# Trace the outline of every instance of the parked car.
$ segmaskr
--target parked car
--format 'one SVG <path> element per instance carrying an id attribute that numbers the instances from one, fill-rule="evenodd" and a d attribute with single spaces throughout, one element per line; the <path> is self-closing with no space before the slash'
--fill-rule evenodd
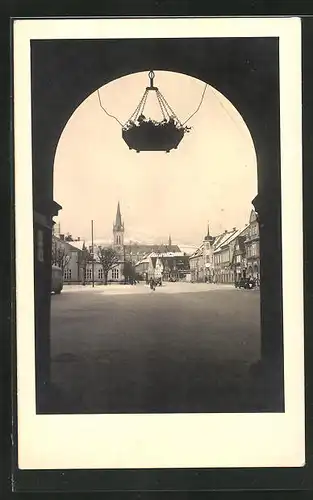
<path id="1" fill-rule="evenodd" d="M 51 287 L 51 291 L 55 293 L 56 294 L 60 294 L 63 288 L 63 277 L 62 270 L 59 266 L 52 265 L 52 272 Z"/>
<path id="2" fill-rule="evenodd" d="M 239 280 L 235 282 L 235 288 L 238 288 L 251 289 L 255 288 L 256 284 L 255 280 L 252 278 L 240 278 Z"/>

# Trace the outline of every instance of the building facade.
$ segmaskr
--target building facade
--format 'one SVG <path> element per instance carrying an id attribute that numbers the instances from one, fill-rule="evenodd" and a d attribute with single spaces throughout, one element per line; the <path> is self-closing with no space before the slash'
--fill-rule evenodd
<path id="1" fill-rule="evenodd" d="M 147 278 L 162 278 L 163 281 L 187 281 L 190 274 L 190 267 L 189 256 L 188 256 L 182 252 L 174 252 L 156 253 L 154 252 L 149 255 L 148 260 Z"/>
<path id="2" fill-rule="evenodd" d="M 245 244 L 246 265 L 247 271 L 246 270 L 247 277 L 252 277 L 259 281 L 260 277 L 260 249 L 259 226 L 256 212 L 252 210 L 250 216 L 248 229 Z"/>
<path id="3" fill-rule="evenodd" d="M 207 234 L 199 248 L 190 256 L 190 262 L 191 280 L 195 282 L 233 283 L 242 277 L 252 277 L 259 281 L 260 264 L 259 241 L 259 229 L 256 211 L 252 210 L 250 214 L 249 223 L 244 228 L 240 229 L 234 228 L 216 236 L 210 236 L 209 228 Z"/>
<path id="4" fill-rule="evenodd" d="M 81 250 L 73 244 L 69 242 L 64 239 L 64 235 L 60 234 L 59 236 L 53 235 L 52 240 L 52 264 L 57 266 L 61 268 L 63 275 L 63 279 L 65 283 L 70 282 L 76 283 L 80 282 L 81 278 L 80 259 L 81 254 Z"/>
<path id="5" fill-rule="evenodd" d="M 246 249 L 245 245 L 246 235 L 242 234 L 236 237 L 234 251 L 233 253 L 232 266 L 234 273 L 235 280 L 237 281 L 241 278 L 246 278 L 246 270 L 247 266 L 246 257 Z"/>
<path id="6" fill-rule="evenodd" d="M 207 233 L 198 249 L 189 257 L 190 267 L 190 278 L 192 282 L 204 282 L 206 281 L 213 282 L 214 276 L 214 242 L 215 238 L 210 235 L 210 230 L 208 225 Z"/>

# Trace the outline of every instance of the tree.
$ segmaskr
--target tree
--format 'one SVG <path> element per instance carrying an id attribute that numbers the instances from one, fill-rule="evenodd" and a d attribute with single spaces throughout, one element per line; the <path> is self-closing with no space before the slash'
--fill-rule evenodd
<path id="1" fill-rule="evenodd" d="M 62 272 L 63 277 L 64 276 L 64 272 L 68 265 L 71 257 L 69 253 L 66 248 L 66 246 L 59 241 L 55 239 L 54 239 L 52 243 L 52 265 L 55 265 L 61 268 Z"/>
<path id="2" fill-rule="evenodd" d="M 131 261 L 125 261 L 124 263 L 123 270 L 123 274 L 126 282 L 130 282 L 136 279 L 136 274 L 134 266 Z"/>
<path id="3" fill-rule="evenodd" d="M 118 254 L 113 248 L 109 247 L 105 248 L 101 247 L 98 247 L 97 255 L 103 270 L 103 281 L 105 285 L 107 284 L 108 274 L 111 269 L 115 267 L 119 262 L 119 256 Z"/>
<path id="4" fill-rule="evenodd" d="M 82 250 L 78 252 L 78 266 L 79 268 L 82 272 L 82 284 L 85 285 L 86 275 L 86 271 L 88 263 L 92 258 L 92 257 L 84 242 L 82 248 Z"/>

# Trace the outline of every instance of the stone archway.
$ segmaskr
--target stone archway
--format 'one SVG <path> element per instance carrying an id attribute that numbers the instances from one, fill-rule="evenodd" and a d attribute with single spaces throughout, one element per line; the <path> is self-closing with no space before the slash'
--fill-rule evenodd
<path id="1" fill-rule="evenodd" d="M 38 260 L 35 247 L 36 340 L 37 368 L 37 394 L 38 412 L 45 411 L 41 396 L 49 385 L 49 325 L 50 321 L 51 237 L 52 217 L 57 214 L 59 207 L 53 200 L 53 165 L 56 148 L 62 131 L 73 112 L 87 97 L 98 88 L 113 80 L 128 74 L 153 69 L 187 74 L 207 83 L 221 92 L 238 110 L 249 128 L 256 150 L 258 169 L 258 195 L 253 201 L 259 220 L 261 247 L 261 283 L 262 361 L 267 365 L 267 372 L 276 379 L 280 392 L 283 382 L 282 331 L 280 205 L 280 137 L 279 104 L 278 38 L 163 39 L 104 40 L 48 40 L 31 42 L 32 77 L 32 99 L 34 239 L 35 244 L 39 234 L 43 233 L 44 259 Z"/>

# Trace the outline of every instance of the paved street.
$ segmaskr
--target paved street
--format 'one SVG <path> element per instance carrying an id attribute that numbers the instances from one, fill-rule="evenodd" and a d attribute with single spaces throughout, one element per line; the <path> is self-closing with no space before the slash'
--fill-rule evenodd
<path id="1" fill-rule="evenodd" d="M 61 295 L 52 296 L 52 330 L 51 334 L 52 380 L 57 395 L 50 411 L 63 413 L 184 412 L 257 411 L 260 403 L 248 367 L 260 359 L 260 295 L 258 291 L 235 290 L 233 286 L 183 283 L 167 283 L 153 292 L 144 283 L 134 286 L 115 285 L 88 287 L 76 286 L 65 286 Z"/>

